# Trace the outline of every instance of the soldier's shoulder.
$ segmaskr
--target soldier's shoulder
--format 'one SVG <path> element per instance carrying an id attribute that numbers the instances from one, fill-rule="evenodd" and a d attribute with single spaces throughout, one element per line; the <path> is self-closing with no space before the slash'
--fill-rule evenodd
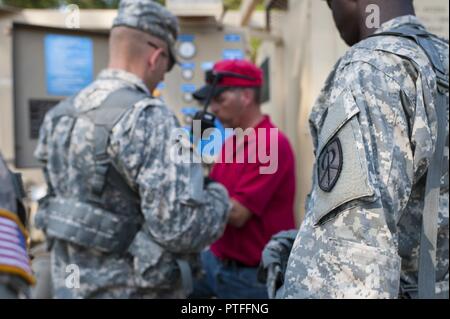
<path id="1" fill-rule="evenodd" d="M 166 124 L 172 123 L 175 118 L 174 112 L 167 106 L 163 100 L 151 97 L 145 97 L 135 104 L 133 112 L 136 113 L 139 118 L 149 121 L 157 123 L 168 123 Z"/>
<path id="2" fill-rule="evenodd" d="M 378 36 L 365 39 L 354 46 L 349 50 L 343 58 L 340 64 L 340 74 L 347 74 L 346 78 L 354 78 L 347 75 L 355 75 L 355 77 L 367 79 L 380 77 L 384 77 L 394 81 L 401 87 L 406 83 L 415 83 L 419 73 L 424 74 L 433 74 L 433 69 L 429 59 L 425 51 L 414 42 L 408 39 L 397 36 Z M 407 82 L 406 78 L 410 78 Z"/>
<path id="3" fill-rule="evenodd" d="M 174 113 L 167 106 L 162 100 L 153 98 L 147 96 L 135 103 L 131 110 L 116 126 L 114 130 L 117 134 L 121 135 L 121 132 L 134 131 L 153 132 L 156 130 L 162 130 L 169 131 L 178 125 L 178 123 Z"/>
<path id="4" fill-rule="evenodd" d="M 376 37 L 370 37 L 363 40 L 351 48 L 343 59 L 343 63 L 349 64 L 356 62 L 363 62 L 375 65 L 382 70 L 390 66 L 389 62 L 393 63 L 394 61 L 403 60 L 407 61 L 414 60 L 421 58 L 425 61 L 426 58 L 423 51 L 413 42 L 407 39 L 395 36 L 378 36 Z"/>
<path id="5" fill-rule="evenodd" d="M 392 65 L 406 69 L 410 69 L 412 64 L 422 72 L 427 72 L 431 67 L 427 52 L 414 41 L 403 36 L 381 35 L 380 36 L 370 37 L 363 40 L 351 49 L 347 57 L 348 62 L 362 61 L 371 64 L 384 71 L 385 69 L 392 75 Z M 430 38 L 433 42 L 443 61 L 448 63 L 448 41 L 445 40 L 433 34 L 429 33 Z"/>

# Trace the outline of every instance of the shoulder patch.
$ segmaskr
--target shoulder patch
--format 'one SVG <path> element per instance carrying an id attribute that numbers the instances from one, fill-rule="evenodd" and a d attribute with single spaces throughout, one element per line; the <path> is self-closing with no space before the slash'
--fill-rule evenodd
<path id="1" fill-rule="evenodd" d="M 331 192 L 339 178 L 342 170 L 343 162 L 342 146 L 339 137 L 335 137 L 325 146 L 320 155 L 318 165 L 317 167 L 318 171 L 318 175 L 319 187 L 325 192 Z"/>

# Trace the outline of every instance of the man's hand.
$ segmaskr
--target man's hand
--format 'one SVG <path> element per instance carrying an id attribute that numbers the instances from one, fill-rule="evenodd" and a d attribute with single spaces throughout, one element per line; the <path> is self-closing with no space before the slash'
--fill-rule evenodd
<path id="1" fill-rule="evenodd" d="M 261 263 L 258 270 L 258 278 L 260 282 L 265 282 L 268 290 L 268 294 L 271 299 L 275 298 L 276 292 L 283 284 L 285 271 L 290 253 L 297 234 L 298 230 L 290 230 L 281 232 L 272 237 L 272 238 L 263 250 Z"/>
<path id="2" fill-rule="evenodd" d="M 228 223 L 233 226 L 239 228 L 243 227 L 247 221 L 251 218 L 252 214 L 251 211 L 235 200 L 231 199 L 232 208 L 229 217 Z"/>

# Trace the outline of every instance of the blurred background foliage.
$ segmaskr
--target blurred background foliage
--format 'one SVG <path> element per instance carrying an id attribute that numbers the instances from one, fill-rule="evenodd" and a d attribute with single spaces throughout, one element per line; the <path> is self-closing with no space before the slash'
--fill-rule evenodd
<path id="1" fill-rule="evenodd" d="M 82 9 L 94 8 L 98 8 L 103 9 L 117 8 L 118 4 L 121 0 L 0 0 L 0 4 L 1 4 L 24 8 L 55 8 L 61 6 L 61 5 L 74 4 L 78 5 Z M 225 7 L 232 10 L 240 7 L 242 0 L 224 0 Z M 154 0 L 162 4 L 166 1 L 162 0 Z"/>

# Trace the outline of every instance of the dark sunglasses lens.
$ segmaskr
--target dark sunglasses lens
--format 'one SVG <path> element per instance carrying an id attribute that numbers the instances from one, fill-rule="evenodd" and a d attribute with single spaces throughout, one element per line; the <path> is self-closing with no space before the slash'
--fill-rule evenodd
<path id="1" fill-rule="evenodd" d="M 205 77 L 205 82 L 209 84 L 213 83 L 214 75 L 212 70 L 208 70 L 207 72 L 206 70 Z"/>
<path id="2" fill-rule="evenodd" d="M 219 75 L 211 71 L 206 74 L 206 81 L 208 84 L 212 84 L 219 81 Z"/>

